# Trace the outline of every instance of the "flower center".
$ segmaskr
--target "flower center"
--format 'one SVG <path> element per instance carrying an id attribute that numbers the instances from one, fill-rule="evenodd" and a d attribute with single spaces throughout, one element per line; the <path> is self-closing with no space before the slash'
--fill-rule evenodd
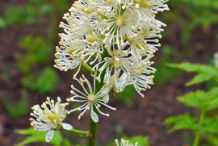
<path id="1" fill-rule="evenodd" d="M 54 122 L 58 122 L 59 121 L 59 117 L 55 114 L 51 113 L 48 113 L 46 114 L 50 121 Z"/>
<path id="2" fill-rule="evenodd" d="M 73 48 L 71 48 L 67 50 L 66 49 L 67 53 L 72 54 L 74 54 L 72 53 L 76 50 Z"/>
<path id="3" fill-rule="evenodd" d="M 115 57 L 112 59 L 112 64 L 115 68 L 119 68 L 121 65 L 120 59 Z"/>
<path id="4" fill-rule="evenodd" d="M 93 94 L 89 94 L 88 97 L 88 101 L 94 103 L 97 99 L 95 95 Z"/>
<path id="5" fill-rule="evenodd" d="M 149 6 L 148 0 L 136 0 L 135 3 L 138 4 L 139 4 L 139 6 L 144 8 L 148 8 Z"/>
<path id="6" fill-rule="evenodd" d="M 138 41 L 138 43 L 136 43 L 136 47 L 139 49 L 144 49 L 146 52 L 148 49 L 147 45 L 143 42 L 142 41 Z"/>
<path id="7" fill-rule="evenodd" d="M 92 43 L 98 41 L 98 40 L 95 35 L 87 35 L 86 38 L 86 40 Z"/>
<path id="8" fill-rule="evenodd" d="M 119 15 L 116 19 L 116 25 L 118 26 L 122 26 L 124 23 L 125 22 L 124 17 L 120 16 Z"/>

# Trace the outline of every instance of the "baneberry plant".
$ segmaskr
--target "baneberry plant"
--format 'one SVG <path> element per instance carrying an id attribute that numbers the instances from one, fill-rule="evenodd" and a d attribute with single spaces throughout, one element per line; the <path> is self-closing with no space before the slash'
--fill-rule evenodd
<path id="1" fill-rule="evenodd" d="M 61 103 L 60 97 L 56 102 L 49 98 L 41 106 L 37 105 L 33 106 L 31 116 L 31 125 L 38 131 L 46 131 L 46 142 L 52 141 L 55 130 L 64 129 L 68 132 L 87 137 L 87 146 L 95 146 L 98 123 L 100 119 L 100 114 L 109 117 L 109 114 L 102 111 L 100 107 L 104 106 L 112 110 L 116 110 L 116 108 L 109 106 L 110 96 L 111 89 L 117 93 L 124 91 L 128 85 L 133 85 L 136 91 L 144 98 L 142 91 L 149 89 L 153 83 L 155 68 L 151 67 L 153 63 L 151 60 L 160 45 L 159 40 L 165 24 L 156 19 L 156 14 L 169 9 L 166 3 L 168 0 L 77 0 L 63 18 L 66 21 L 60 23 L 60 27 L 65 31 L 59 34 L 61 38 L 59 44 L 56 48 L 55 58 L 55 67 L 62 71 L 76 70 L 72 78 L 77 81 L 82 88 L 81 90 L 72 85 L 71 88 L 72 97 L 67 98 L 67 103 Z M 70 125 L 63 122 L 65 118 L 75 111 L 80 111 L 78 118 L 79 120 L 86 112 L 90 112 L 90 123 L 87 131 L 82 131 L 74 128 Z M 93 80 L 92 84 L 83 73 L 80 77 L 80 71 L 82 67 L 88 70 Z M 122 140 L 120 144 L 116 139 L 116 146 L 133 146 L 128 141 Z M 77 102 L 82 104 L 78 107 L 71 109 L 66 109 L 66 105 Z M 97 83 L 102 85 L 100 88 L 95 87 Z M 137 146 L 141 143 L 132 143 Z"/>

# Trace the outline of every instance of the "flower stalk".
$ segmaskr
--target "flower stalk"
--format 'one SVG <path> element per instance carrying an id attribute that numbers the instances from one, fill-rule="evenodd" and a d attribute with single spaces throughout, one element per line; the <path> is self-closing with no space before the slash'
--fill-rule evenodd
<path id="1" fill-rule="evenodd" d="M 81 137 L 89 137 L 90 135 L 88 131 L 84 131 L 76 129 L 67 130 L 63 129 L 61 129 L 69 133 L 72 133 L 77 135 Z"/>
<path id="2" fill-rule="evenodd" d="M 201 136 L 201 134 L 200 130 L 204 121 L 205 116 L 205 112 L 201 112 L 199 120 L 198 128 L 196 132 L 195 133 L 195 137 L 194 141 L 193 146 L 198 146 L 199 145 L 199 141 Z"/>
<path id="3" fill-rule="evenodd" d="M 89 126 L 88 133 L 90 133 L 90 135 L 91 136 L 87 137 L 87 142 L 86 146 L 96 146 L 96 139 L 97 135 L 98 123 L 96 123 L 93 121 L 91 117 L 90 116 Z M 95 108 L 94 110 L 97 114 L 98 116 L 98 112 Z"/>

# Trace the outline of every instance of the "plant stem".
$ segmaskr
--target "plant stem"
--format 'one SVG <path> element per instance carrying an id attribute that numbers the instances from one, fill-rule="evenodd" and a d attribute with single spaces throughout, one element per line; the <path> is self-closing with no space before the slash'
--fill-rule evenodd
<path id="1" fill-rule="evenodd" d="M 91 66 L 90 66 L 87 64 L 83 62 L 82 65 L 83 67 L 89 71 L 91 71 L 89 72 L 93 74 L 97 73 L 97 71 L 93 71 Z"/>
<path id="2" fill-rule="evenodd" d="M 83 131 L 76 129 L 67 130 L 63 129 L 65 131 L 71 133 L 73 133 L 81 137 L 88 137 L 89 136 L 89 132 L 87 131 Z"/>
<path id="3" fill-rule="evenodd" d="M 97 133 L 98 123 L 95 123 L 91 118 L 90 116 L 89 127 L 88 132 L 90 135 L 87 139 L 87 145 L 85 146 L 96 146 L 96 139 Z M 96 109 L 93 110 L 97 113 L 98 116 L 98 113 Z"/>
<path id="4" fill-rule="evenodd" d="M 199 120 L 199 122 L 197 130 L 195 133 L 195 137 L 194 141 L 193 146 L 198 146 L 201 135 L 200 129 L 201 129 L 205 116 L 205 112 L 201 112 Z"/>

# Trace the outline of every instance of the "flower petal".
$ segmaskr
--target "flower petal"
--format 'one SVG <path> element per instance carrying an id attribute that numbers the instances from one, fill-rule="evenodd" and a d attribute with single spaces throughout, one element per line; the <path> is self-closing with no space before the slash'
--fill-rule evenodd
<path id="1" fill-rule="evenodd" d="M 50 142 L 54 136 L 54 130 L 49 131 L 46 135 L 46 142 Z"/>
<path id="2" fill-rule="evenodd" d="M 109 95 L 108 94 L 103 97 L 104 103 L 108 103 L 109 99 Z"/>
<path id="3" fill-rule="evenodd" d="M 98 115 L 94 112 L 93 107 L 91 110 L 91 116 L 92 120 L 96 123 L 98 123 L 99 119 Z"/>
<path id="4" fill-rule="evenodd" d="M 69 125 L 71 124 L 66 123 L 62 123 L 62 127 L 66 130 L 70 130 L 73 129 L 73 126 Z"/>

